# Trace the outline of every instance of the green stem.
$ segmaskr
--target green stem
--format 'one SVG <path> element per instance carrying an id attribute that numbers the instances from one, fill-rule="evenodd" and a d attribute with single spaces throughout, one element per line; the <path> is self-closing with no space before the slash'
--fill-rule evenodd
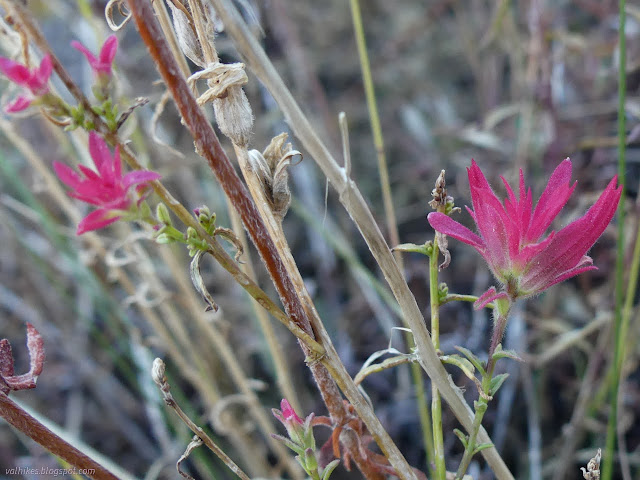
<path id="1" fill-rule="evenodd" d="M 440 394 L 434 383 L 432 381 L 432 426 L 435 470 L 434 475 L 434 480 L 445 480 L 446 476 L 446 467 L 444 455 L 444 445 L 442 427 L 442 408 Z M 435 350 L 438 351 L 440 346 L 439 321 L 438 270 L 438 260 L 439 250 L 435 239 L 434 239 L 429 261 L 430 295 L 431 323 L 431 328 L 432 342 Z"/>
<path id="2" fill-rule="evenodd" d="M 383 138 L 370 66 L 360 8 L 359 0 L 351 0 L 350 5 L 362 73 L 372 132 L 377 155 L 383 201 L 391 245 L 395 246 L 400 243 L 392 196 Z M 401 252 L 397 252 L 393 255 L 401 270 L 403 266 Z"/>
<path id="3" fill-rule="evenodd" d="M 377 157 L 384 208 L 391 245 L 400 245 L 399 236 L 384 146 L 384 142 L 370 65 L 360 7 L 359 0 L 351 0 L 350 4 L 352 17 L 363 79 L 371 126 Z M 412 378 L 417 394 L 417 399 L 420 421 L 425 439 L 430 436 L 429 416 L 424 391 L 421 368 L 419 364 L 411 363 Z M 425 450 L 429 463 L 433 458 L 433 447 L 430 441 L 425 441 Z M 401 252 L 395 252 L 394 257 L 401 270 L 403 269 L 403 261 Z M 407 341 L 409 348 L 416 348 L 413 340 L 408 334 Z"/>
<path id="4" fill-rule="evenodd" d="M 431 416 L 428 408 L 421 368 L 418 363 L 412 362 L 411 369 L 412 378 L 415 390 L 419 417 L 422 429 L 424 446 L 426 455 L 428 468 L 433 477 L 432 465 L 434 465 L 435 459 Z"/>
<path id="5" fill-rule="evenodd" d="M 485 413 L 487 409 L 488 401 L 481 396 L 480 399 L 474 404 L 475 412 L 472 427 L 462 459 L 456 474 L 455 480 L 461 480 L 467 470 L 474 453 L 476 446 L 477 435 L 479 431 Z"/>
<path id="6" fill-rule="evenodd" d="M 623 189 L 618 210 L 618 229 L 616 267 L 615 308 L 613 373 L 611 385 L 611 409 L 608 424 L 606 442 L 602 472 L 602 480 L 611 480 L 613 472 L 613 461 L 615 453 L 617 417 L 617 406 L 621 371 L 624 355 L 624 343 L 622 313 L 622 309 L 624 298 L 624 274 L 625 270 L 624 255 L 625 182 L 625 173 L 626 163 L 625 159 L 626 137 L 625 105 L 626 97 L 626 38 L 625 33 L 626 23 L 625 0 L 619 0 L 619 47 L 618 96 L 618 161 L 619 181 Z"/>
<path id="7" fill-rule="evenodd" d="M 474 404 L 475 413 L 472 426 L 469 435 L 463 456 L 456 474 L 455 480 L 462 479 L 477 448 L 476 442 L 483 418 L 488 406 L 491 384 L 493 377 L 496 361 L 493 356 L 504 334 L 508 319 L 508 308 L 501 312 L 497 306 L 494 310 L 495 319 L 494 322 L 494 329 L 488 355 L 486 373 L 482 379 L 482 389 L 485 396 L 481 396 Z"/>

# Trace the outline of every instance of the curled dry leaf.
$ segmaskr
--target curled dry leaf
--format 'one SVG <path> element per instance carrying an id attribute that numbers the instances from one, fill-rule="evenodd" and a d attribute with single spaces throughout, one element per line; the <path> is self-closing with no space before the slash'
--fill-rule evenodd
<path id="1" fill-rule="evenodd" d="M 274 214 L 281 219 L 286 215 L 291 201 L 291 195 L 288 184 L 288 172 L 287 168 L 291 166 L 292 158 L 296 156 L 303 156 L 300 152 L 292 149 L 291 143 L 286 143 L 287 135 L 285 132 L 272 139 L 270 143 L 262 154 L 256 150 L 249 151 L 249 159 L 253 169 L 259 177 L 263 185 L 271 204 L 271 208 Z"/>
<path id="2" fill-rule="evenodd" d="M 26 374 L 14 376 L 14 362 L 11 345 L 7 339 L 0 340 L 0 392 L 7 394 L 11 391 L 21 390 L 35 388 L 37 379 L 43 370 L 44 360 L 44 343 L 42 337 L 33 325 L 27 322 L 27 346 L 30 358 L 30 369 Z"/>
<path id="3" fill-rule="evenodd" d="M 198 250 L 191 261 L 190 268 L 190 274 L 193 285 L 203 298 L 208 305 L 205 311 L 212 311 L 217 312 L 219 308 L 211 295 L 208 291 L 204 283 L 200 270 L 200 262 L 203 256 L 206 252 L 202 250 Z"/>

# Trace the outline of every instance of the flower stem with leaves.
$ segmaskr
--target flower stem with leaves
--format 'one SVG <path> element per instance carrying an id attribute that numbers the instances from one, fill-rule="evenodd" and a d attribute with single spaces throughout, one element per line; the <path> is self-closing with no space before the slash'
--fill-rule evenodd
<path id="1" fill-rule="evenodd" d="M 440 395 L 436 386 L 432 382 L 432 405 L 431 409 L 434 452 L 434 461 L 435 465 L 434 472 L 436 480 L 445 480 L 446 474 L 446 467 L 444 455 L 444 444 L 442 426 L 442 405 Z M 429 270 L 430 292 L 431 326 L 431 333 L 433 346 L 436 351 L 440 349 L 439 319 L 439 303 L 438 280 L 438 263 L 439 249 L 435 238 L 429 251 Z"/>

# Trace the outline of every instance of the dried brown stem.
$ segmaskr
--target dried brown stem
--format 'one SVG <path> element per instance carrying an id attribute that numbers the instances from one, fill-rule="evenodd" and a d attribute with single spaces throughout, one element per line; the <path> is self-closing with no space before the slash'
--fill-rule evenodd
<path id="1" fill-rule="evenodd" d="M 298 327 L 314 337 L 314 333 L 299 297 L 299 288 L 294 285 L 287 272 L 287 268 L 280 255 L 259 212 L 219 143 L 214 131 L 191 94 L 184 77 L 180 74 L 151 10 L 144 2 L 131 1 L 130 7 L 141 36 L 148 48 L 183 118 L 183 122 L 191 132 L 198 152 L 206 159 L 243 221 L 244 225 L 257 248 L 271 277 L 288 314 Z M 311 362 L 311 369 L 332 417 L 339 422 L 344 418 L 345 414 L 341 395 L 330 374 L 322 364 Z M 374 479 L 381 478 L 381 474 L 363 459 L 358 464 L 366 476 Z M 402 466 L 401 471 L 407 471 L 406 460 Z M 358 452 L 354 451 L 354 459 L 361 457 Z M 305 344 L 303 348 L 308 356 L 310 352 Z M 412 474 L 403 478 L 412 478 Z"/>
<path id="2" fill-rule="evenodd" d="M 205 158 L 221 185 L 239 213 L 250 236 L 255 244 L 272 279 L 289 317 L 302 329 L 311 334 L 309 324 L 291 281 L 288 277 L 283 263 L 250 196 L 226 155 L 220 144 L 212 127 L 191 94 L 186 81 L 177 66 L 149 3 L 137 0 L 133 0 L 128 3 L 133 17 L 142 38 L 155 62 L 158 69 L 172 95 L 185 124 L 193 136 L 197 152 Z"/>
<path id="3" fill-rule="evenodd" d="M 170 387 L 165 374 L 165 364 L 160 358 L 156 358 L 153 363 L 152 370 L 152 378 L 159 388 L 167 406 L 171 407 L 179 417 L 197 437 L 231 470 L 242 480 L 250 480 L 248 476 L 242 470 L 206 433 L 204 430 L 192 421 L 175 400 L 170 391 Z"/>
<path id="4" fill-rule="evenodd" d="M 36 442 L 49 451 L 75 467 L 84 471 L 86 476 L 98 480 L 118 480 L 118 478 L 104 467 L 65 441 L 43 425 L 25 411 L 5 394 L 0 393 L 0 416 L 15 428 Z"/>
<path id="5" fill-rule="evenodd" d="M 246 148 L 235 146 L 236 152 L 242 172 L 269 231 L 286 266 L 288 274 L 292 280 L 301 299 L 304 308 L 320 343 L 325 347 L 326 353 L 321 360 L 322 365 L 310 365 L 316 379 L 325 383 L 321 391 L 335 426 L 344 423 L 346 412 L 339 393 L 334 382 L 338 384 L 356 410 L 360 418 L 364 421 L 375 440 L 392 464 L 401 478 L 414 478 L 414 472 L 382 426 L 369 405 L 344 367 L 326 331 L 303 281 L 289 247 L 281 225 L 281 220 L 275 216 L 270 207 L 271 203 L 266 194 L 263 183 L 248 159 Z M 348 436 L 340 436 L 341 441 L 350 453 L 358 467 L 368 478 L 377 478 L 380 474 L 362 454 L 359 449 L 355 438 Z"/>
<path id="6" fill-rule="evenodd" d="M 424 318 L 373 217 L 364 199 L 354 182 L 348 178 L 314 130 L 261 47 L 255 39 L 235 8 L 229 0 L 211 0 L 225 25 L 225 30 L 233 40 L 243 59 L 268 89 L 278 103 L 294 133 L 300 140 L 340 195 L 340 200 L 356 224 L 382 271 L 393 292 L 412 331 L 418 350 L 420 363 L 464 427 L 468 430 L 472 428 L 473 416 L 460 391 L 452 384 L 431 343 L 430 336 L 424 325 Z M 499 480 L 513 480 L 513 476 L 494 447 L 481 451 Z M 482 427 L 477 437 L 481 443 L 490 443 L 491 439 Z"/>

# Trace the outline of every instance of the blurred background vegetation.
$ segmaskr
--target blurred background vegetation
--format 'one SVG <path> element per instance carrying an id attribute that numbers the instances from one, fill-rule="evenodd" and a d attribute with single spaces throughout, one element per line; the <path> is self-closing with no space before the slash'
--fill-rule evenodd
<path id="1" fill-rule="evenodd" d="M 45 339 L 47 361 L 36 389 L 11 396 L 139 478 L 176 478 L 175 462 L 192 436 L 164 406 L 148 372 L 154 356 L 164 357 L 176 399 L 252 477 L 281 475 L 267 432 L 279 430 L 268 409 L 278 406 L 283 394 L 275 375 L 273 357 L 249 299 L 221 268 L 205 260 L 202 274 L 221 311 L 209 314 L 189 283 L 187 250 L 154 244 L 134 225 L 120 223 L 98 233 L 75 237 L 75 227 L 86 206 L 67 198 L 50 168 L 54 160 L 70 163 L 87 156 L 82 133 L 65 134 L 39 114 L 0 118 L 0 337 L 11 339 L 21 369 L 27 370 L 24 321 L 33 322 Z M 474 157 L 501 196 L 504 192 L 498 175 L 514 182 L 521 167 L 537 199 L 556 164 L 570 155 L 578 185 L 556 228 L 583 214 L 616 172 L 617 44 L 617 2 L 610 0 L 519 1 L 367 0 L 361 6 L 379 109 L 401 242 L 423 243 L 434 235 L 425 218 L 433 184 L 441 169 L 446 169 L 449 192 L 461 207 L 470 202 L 465 169 Z M 485 417 L 485 426 L 516 478 L 580 479 L 579 470 L 604 442 L 608 414 L 607 379 L 611 357 L 615 232 L 612 225 L 590 252 L 599 270 L 578 276 L 519 306 L 504 341 L 527 361 L 505 365 L 511 375 Z M 379 178 L 349 7 L 347 0 L 246 0 L 239 2 L 275 65 L 329 147 L 341 157 L 338 112 L 348 115 L 353 175 L 383 229 L 385 225 Z M 362 239 L 310 157 L 291 169 L 293 206 L 283 223 L 296 260 L 347 369 L 354 375 L 371 354 L 392 344 L 402 350 L 398 310 Z M 128 124 L 133 148 L 188 209 L 205 204 L 218 215 L 218 226 L 231 227 L 224 196 L 204 161 L 194 154 L 192 141 L 170 102 L 160 120 L 156 134 L 182 155 L 155 141 L 151 129 L 154 108 L 164 90 L 132 23 L 118 33 L 117 77 L 123 104 L 140 95 L 151 99 Z M 29 1 L 49 42 L 87 94 L 93 77 L 82 57 L 67 45 L 77 38 L 95 52 L 108 33 L 102 1 Z M 382 421 L 411 464 L 426 471 L 424 444 L 409 369 L 405 366 L 369 377 L 363 385 Z M 636 232 L 638 219 L 640 84 L 640 6 L 629 1 L 627 22 L 628 232 Z M 621 446 L 633 472 L 640 472 L 640 391 L 638 321 L 630 328 L 620 411 Z M 442 308 L 442 351 L 450 353 L 455 344 L 486 353 L 491 331 L 490 318 L 466 304 L 452 303 Z M 326 413 L 294 338 L 276 322 L 270 321 L 293 385 L 299 415 Z M 440 274 L 451 292 L 478 295 L 495 282 L 474 250 L 451 240 L 452 264 Z M 272 98 L 249 71 L 248 95 L 256 118 L 251 147 L 261 150 L 287 126 Z M 0 466 L 58 466 L 57 461 L 32 442 L 0 424 Z M 428 321 L 427 259 L 411 254 L 404 256 L 406 277 Z M 231 478 L 231 474 L 209 452 L 199 448 L 184 468 L 197 478 Z M 458 424 L 445 407 L 445 445 L 451 470 L 456 466 L 463 449 L 451 432 Z M 223 61 L 239 60 L 223 31 L 216 41 Z M 277 298 L 255 252 L 249 252 L 261 286 Z M 493 478 L 479 457 L 469 470 L 475 479 Z M 471 402 L 477 392 L 453 370 L 456 383 L 467 388 Z M 356 477 L 339 467 L 334 478 Z M 329 432 L 316 429 L 320 445 Z M 457 217 L 471 225 L 467 212 Z"/>

